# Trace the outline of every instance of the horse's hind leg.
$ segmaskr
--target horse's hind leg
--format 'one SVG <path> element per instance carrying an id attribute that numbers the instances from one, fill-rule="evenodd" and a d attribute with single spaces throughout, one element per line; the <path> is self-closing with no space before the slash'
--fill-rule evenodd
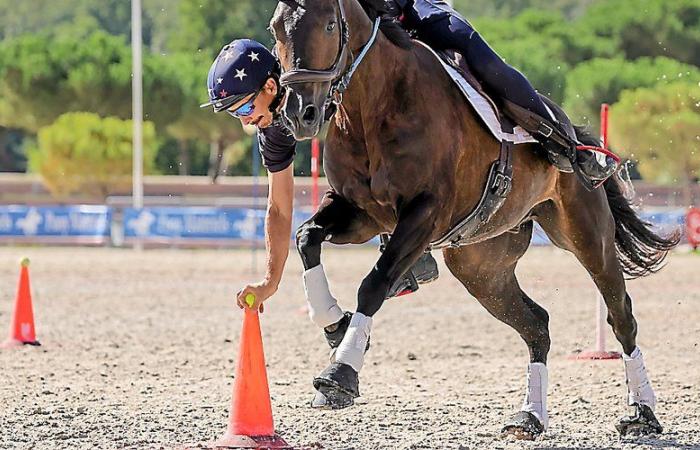
<path id="1" fill-rule="evenodd" d="M 546 364 L 550 345 L 548 325 L 548 313 L 525 294 L 519 285 L 515 272 L 516 264 L 528 248 L 532 232 L 532 222 L 521 225 L 521 230 L 516 234 L 508 233 L 485 242 L 456 249 L 449 249 L 444 252 L 446 264 L 450 270 L 476 299 L 496 318 L 513 328 L 527 344 L 530 355 L 525 401 L 520 411 L 513 416 L 505 425 L 503 432 L 521 439 L 533 439 L 545 431 L 548 425 L 548 415 L 546 407 L 547 384 L 548 376 Z"/>
<path id="2" fill-rule="evenodd" d="M 607 320 L 624 351 L 624 362 L 628 392 L 628 403 L 636 409 L 633 416 L 623 419 L 616 425 L 621 434 L 632 433 L 636 434 L 659 433 L 662 429 L 654 414 L 656 398 L 647 375 L 641 352 L 636 344 L 637 324 L 632 311 L 632 303 L 626 289 L 623 270 L 616 252 L 615 241 L 615 224 L 602 189 L 592 192 L 581 191 L 574 194 L 579 198 L 570 205 L 550 203 L 542 206 L 537 212 L 539 222 L 551 240 L 558 246 L 572 252 L 587 270 L 604 299 L 608 310 Z"/>

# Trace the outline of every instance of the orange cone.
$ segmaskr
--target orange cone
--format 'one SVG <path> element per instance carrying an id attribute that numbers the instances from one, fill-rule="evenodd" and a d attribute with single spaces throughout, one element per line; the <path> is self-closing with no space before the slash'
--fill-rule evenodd
<path id="1" fill-rule="evenodd" d="M 258 312 L 245 308 L 239 351 L 239 358 L 234 381 L 232 403 L 229 416 L 229 425 L 226 433 L 220 440 L 215 443 L 215 447 L 244 448 L 257 448 L 280 449 L 291 448 L 285 441 L 274 433 L 274 428 L 271 405 Z"/>
<path id="2" fill-rule="evenodd" d="M 4 342 L 1 346 L 4 348 L 25 345 L 40 345 L 36 339 L 31 294 L 29 275 L 29 258 L 24 258 L 21 262 L 21 271 L 18 288 L 13 319 L 11 325 L 9 339 Z"/>

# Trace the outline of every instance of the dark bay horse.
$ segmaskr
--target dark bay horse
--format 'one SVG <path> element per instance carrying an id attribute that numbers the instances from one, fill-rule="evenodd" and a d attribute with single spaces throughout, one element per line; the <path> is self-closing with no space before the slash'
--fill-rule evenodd
<path id="1" fill-rule="evenodd" d="M 480 198 L 491 163 L 499 157 L 500 144 L 485 128 L 429 50 L 411 40 L 395 23 L 378 20 L 383 11 L 383 0 L 281 0 L 270 23 L 284 73 L 281 82 L 288 90 L 283 113 L 296 139 L 307 139 L 319 133 L 330 97 L 338 105 L 337 120 L 329 126 L 323 165 L 332 189 L 325 196 L 319 209 L 297 232 L 297 245 L 308 274 L 319 265 L 322 241 L 339 244 L 366 242 L 381 232 L 393 234 L 385 249 L 358 289 L 356 311 L 329 367 L 314 380 L 314 386 L 336 407 L 348 406 L 359 393 L 359 378 L 373 315 L 379 311 L 392 284 L 435 242 L 472 211 Z M 588 192 L 574 175 L 558 172 L 538 151 L 536 144 L 524 144 L 515 148 L 512 191 L 500 210 L 482 228 L 469 245 L 444 250 L 445 262 L 452 273 L 493 316 L 512 327 L 528 345 L 530 358 L 524 407 L 509 420 L 504 430 L 519 437 L 532 438 L 546 430 L 547 357 L 550 347 L 547 312 L 522 291 L 515 274 L 516 265 L 528 248 L 535 220 L 540 224 L 554 244 L 573 253 L 591 276 L 608 306 L 608 320 L 625 353 L 625 367 L 630 403 L 636 413 L 617 424 L 621 433 L 662 431 L 654 415 L 655 398 L 636 341 L 637 326 L 625 285 L 625 275 L 636 278 L 659 270 L 668 251 L 677 243 L 677 237 L 663 238 L 655 235 L 630 206 L 617 179 L 609 179 L 602 188 Z M 307 297 L 320 298 L 329 311 L 338 311 L 321 270 L 321 281 L 306 284 Z M 347 82 L 349 69 L 357 69 L 344 95 L 337 88 L 339 80 Z M 599 143 L 578 128 L 578 139 L 591 146 Z"/>

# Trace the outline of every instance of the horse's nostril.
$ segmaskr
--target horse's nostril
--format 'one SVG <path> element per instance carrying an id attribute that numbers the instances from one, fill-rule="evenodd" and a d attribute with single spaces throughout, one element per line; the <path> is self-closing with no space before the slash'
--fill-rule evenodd
<path id="1" fill-rule="evenodd" d="M 317 108 L 313 105 L 308 105 L 305 109 L 303 114 L 302 119 L 305 124 L 310 124 L 314 122 L 316 118 L 317 112 Z"/>

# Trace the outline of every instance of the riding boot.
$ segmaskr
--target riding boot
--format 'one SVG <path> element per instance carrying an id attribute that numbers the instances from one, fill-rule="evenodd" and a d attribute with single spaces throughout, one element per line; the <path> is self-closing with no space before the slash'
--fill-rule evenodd
<path id="1" fill-rule="evenodd" d="M 583 177 L 587 186 L 595 187 L 614 173 L 618 167 L 615 160 L 607 155 L 600 154 L 600 159 L 597 152 L 577 150 L 581 144 L 576 138 L 572 127 L 568 133 L 561 121 L 547 119 L 538 114 L 511 101 L 503 100 L 504 112 L 534 137 L 542 146 L 550 162 L 562 172 L 570 173 L 575 172 Z"/>
<path id="2" fill-rule="evenodd" d="M 596 185 L 610 177 L 617 170 L 617 163 L 612 157 L 603 154 L 599 156 L 596 152 L 585 150 L 581 151 L 576 148 L 582 144 L 566 134 L 556 125 L 540 117 L 538 126 L 534 130 L 528 130 L 533 136 L 544 148 L 551 163 L 560 170 L 567 173 L 576 172 L 571 164 L 576 164 L 579 173 L 585 177 L 592 185 Z"/>
<path id="3" fill-rule="evenodd" d="M 433 281 L 439 277 L 439 272 L 436 260 L 432 256 L 429 252 L 423 254 L 418 260 L 403 276 L 398 279 L 390 289 L 386 298 L 398 297 L 412 293 L 418 290 L 420 284 L 426 284 Z M 381 242 L 380 251 L 383 252 L 389 240 L 389 235 L 384 234 L 380 236 Z"/>

